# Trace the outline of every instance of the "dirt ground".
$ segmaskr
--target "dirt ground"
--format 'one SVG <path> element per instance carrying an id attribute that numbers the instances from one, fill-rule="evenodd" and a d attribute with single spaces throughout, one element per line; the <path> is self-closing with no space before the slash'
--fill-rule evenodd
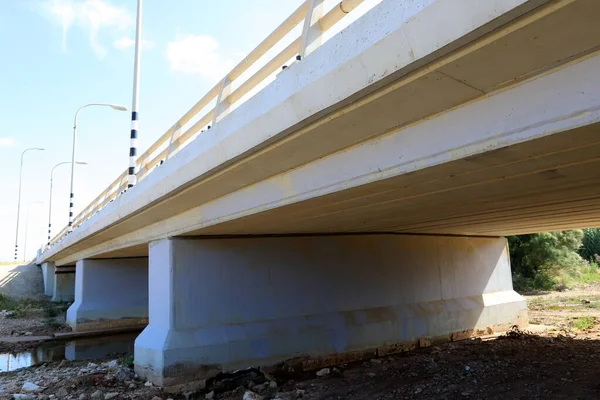
<path id="1" fill-rule="evenodd" d="M 205 399 L 250 400 L 262 398 L 269 399 L 332 399 L 504 399 L 600 399 L 600 284 L 596 283 L 570 291 L 545 293 L 527 296 L 530 309 L 530 332 L 511 331 L 506 334 L 433 346 L 391 356 L 316 371 L 294 372 L 279 370 L 266 374 L 258 370 L 250 370 L 234 374 L 223 374 L 209 381 L 204 389 L 186 387 L 168 392 L 146 385 L 131 373 L 119 373 L 126 377 L 121 381 L 108 369 L 91 370 L 87 362 L 71 363 L 65 377 L 48 379 L 60 370 L 56 362 L 18 372 L 0 374 L 0 391 L 15 393 L 28 378 L 36 381 L 44 389 L 36 398 L 42 400 L 53 394 L 56 398 L 85 399 L 89 398 L 142 399 Z M 120 363 L 118 368 L 128 368 Z"/>

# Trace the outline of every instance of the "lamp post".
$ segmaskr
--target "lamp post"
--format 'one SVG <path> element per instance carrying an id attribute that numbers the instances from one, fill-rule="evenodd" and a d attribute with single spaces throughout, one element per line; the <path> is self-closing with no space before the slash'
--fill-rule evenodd
<path id="1" fill-rule="evenodd" d="M 74 182 L 74 172 L 76 149 L 77 125 L 77 120 L 79 112 L 83 109 L 87 107 L 94 106 L 105 106 L 120 111 L 127 111 L 127 107 L 121 105 L 106 103 L 91 103 L 85 105 L 81 107 L 76 111 L 74 119 L 73 134 L 72 147 L 71 168 L 70 191 L 69 221 L 68 228 L 69 233 L 72 229 L 73 218 L 74 198 L 73 188 Z"/>
<path id="2" fill-rule="evenodd" d="M 20 172 L 19 183 L 18 196 L 17 219 L 16 227 L 15 248 L 15 253 L 14 260 L 16 261 L 18 257 L 18 246 L 19 224 L 20 211 L 21 195 L 22 184 L 23 164 L 24 156 L 26 152 L 35 150 L 44 151 L 44 148 L 29 148 L 25 150 L 21 153 Z"/>
<path id="3" fill-rule="evenodd" d="M 139 125 L 138 118 L 139 79 L 140 70 L 142 25 L 142 0 L 137 0 L 137 6 L 136 29 L 134 62 L 133 94 L 132 99 L 131 129 L 130 134 L 129 164 L 128 173 L 128 187 L 133 187 L 136 183 L 137 142 L 138 136 L 138 129 Z"/>
<path id="4" fill-rule="evenodd" d="M 53 181 L 53 175 L 55 168 L 61 165 L 70 164 L 71 164 L 70 160 L 65 162 L 61 162 L 57 164 L 51 169 L 50 184 L 49 204 L 48 233 L 48 239 L 47 243 L 48 247 L 50 245 L 51 235 L 51 219 L 52 203 Z M 86 164 L 88 163 L 79 161 L 75 163 L 81 165 L 88 165 Z"/>
<path id="5" fill-rule="evenodd" d="M 42 204 L 42 202 L 40 201 L 36 201 L 28 204 L 26 218 L 25 232 L 24 251 L 23 259 L 24 263 L 26 261 L 26 257 L 27 241 L 29 218 L 29 212 L 33 204 Z"/>

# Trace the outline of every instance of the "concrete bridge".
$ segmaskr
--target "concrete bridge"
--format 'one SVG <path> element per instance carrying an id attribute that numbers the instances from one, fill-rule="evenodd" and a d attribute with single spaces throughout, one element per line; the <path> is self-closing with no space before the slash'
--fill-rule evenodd
<path id="1" fill-rule="evenodd" d="M 270 364 L 295 357 L 325 357 L 321 362 L 386 354 L 414 347 L 422 337 L 446 340 L 527 323 L 526 301 L 513 290 L 505 235 L 600 225 L 600 73 L 600 3 L 596 0 L 384 0 L 338 34 L 322 39 L 362 1 L 346 0 L 331 10 L 323 9 L 321 0 L 308 0 L 139 158 L 138 184 L 124 193 L 125 172 L 76 218 L 73 233 L 61 232 L 36 260 L 48 271 L 76 267 L 75 301 L 67 317 L 76 330 L 149 323 L 134 345 L 136 371 L 161 385 L 207 376 L 219 370 Z M 303 33 L 250 74 L 250 67 L 298 24 Z M 274 81 L 264 81 L 279 70 Z"/>

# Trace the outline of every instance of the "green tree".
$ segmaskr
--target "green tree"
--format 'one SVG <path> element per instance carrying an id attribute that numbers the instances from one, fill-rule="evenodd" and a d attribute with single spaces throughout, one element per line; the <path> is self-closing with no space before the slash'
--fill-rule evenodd
<path id="1" fill-rule="evenodd" d="M 568 272 L 582 265 L 582 259 L 577 252 L 582 244 L 584 234 L 582 230 L 572 230 L 559 232 L 548 232 L 508 237 L 511 259 L 511 263 L 515 288 L 519 290 L 536 289 L 553 289 L 559 282 L 558 278 L 561 272 Z"/>
<path id="2" fill-rule="evenodd" d="M 585 260 L 593 262 L 597 262 L 595 255 L 600 255 L 600 228 L 592 228 L 590 229 L 583 229 L 584 234 L 583 241 L 581 248 L 579 249 L 579 253 Z"/>

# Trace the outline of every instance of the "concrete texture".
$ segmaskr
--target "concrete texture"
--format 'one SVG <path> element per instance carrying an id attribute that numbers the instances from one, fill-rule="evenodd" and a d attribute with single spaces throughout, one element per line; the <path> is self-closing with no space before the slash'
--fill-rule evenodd
<path id="1" fill-rule="evenodd" d="M 594 18 L 600 6 L 596 0 L 554 1 L 499 1 L 457 0 L 413 1 L 385 0 L 305 59 L 289 68 L 262 91 L 234 110 L 209 131 L 204 133 L 133 188 L 100 211 L 41 257 L 67 264 L 83 258 L 147 255 L 146 245 L 149 241 L 184 234 L 211 234 L 207 228 L 297 202 L 306 202 L 322 194 L 296 190 L 303 183 L 289 179 L 287 172 L 329 157 L 366 140 L 374 147 L 384 135 L 418 125 L 477 99 L 486 99 L 570 61 L 582 58 L 600 44 L 600 26 Z M 397 174 L 406 174 L 478 155 L 489 155 L 494 162 L 493 151 L 534 138 L 513 140 L 518 129 L 534 130 L 532 125 L 521 125 L 517 118 L 498 113 L 494 123 L 484 123 L 485 130 L 479 131 L 458 125 L 451 136 L 443 131 L 431 133 L 440 137 L 429 153 L 411 163 L 396 156 L 397 168 L 384 169 L 371 162 L 367 178 L 370 184 Z M 278 194 L 278 204 L 261 196 L 262 190 L 256 190 L 252 203 L 229 199 L 226 205 L 221 199 L 271 179 L 269 189 Z M 343 176 L 344 166 L 338 165 L 332 169 L 344 183 L 334 186 L 337 190 L 364 185 L 356 176 Z M 252 233 L 263 225 L 244 222 L 237 227 L 223 226 L 220 234 Z M 364 219 L 371 220 L 367 212 L 360 214 L 351 212 L 355 219 L 349 230 L 356 231 Z M 468 132 L 472 141 L 451 146 L 458 132 Z M 532 115 L 548 117 L 542 124 L 565 117 L 546 110 Z M 311 227 L 313 232 L 326 233 L 335 229 L 323 222 Z M 484 158 L 480 163 L 470 161 L 470 172 L 479 172 L 488 160 Z M 453 165 L 439 174 L 446 177 L 455 175 Z M 557 122 L 550 135 L 577 124 L 559 127 Z M 583 96 L 595 93 L 595 85 L 589 84 Z M 544 92 L 543 99 L 561 98 L 554 93 Z M 277 226 L 264 233 L 277 234 L 285 226 Z M 226 210 L 229 202 L 241 205 L 237 210 Z M 380 159 L 373 149 L 369 161 Z M 574 115 L 584 116 L 587 111 L 579 109 Z M 211 208 L 207 215 L 197 207 Z M 435 23 L 442 20 L 452 20 L 449 24 Z M 475 121 L 485 120 L 479 113 Z M 438 188 L 431 187 L 431 193 L 439 192 Z M 164 222 L 169 216 L 178 220 Z M 432 208 L 423 206 L 423 214 Z M 564 23 L 576 19 L 578 24 Z M 530 160 L 525 154 L 520 160 Z M 425 147 L 432 142 L 423 140 Z"/>
<path id="2" fill-rule="evenodd" d="M 53 295 L 51 301 L 56 302 L 73 302 L 75 298 L 75 278 L 76 276 L 75 269 L 71 267 L 61 268 L 55 270 L 54 284 Z"/>
<path id="3" fill-rule="evenodd" d="M 169 385 L 186 379 L 199 378 L 219 369 L 232 369 L 269 364 L 300 355 L 323 356 L 389 346 L 473 329 L 527 324 L 526 301 L 513 290 L 506 241 L 500 238 L 480 238 L 390 235 L 356 235 L 350 236 L 217 239 L 168 239 L 150 244 L 150 323 L 135 342 L 135 371 L 160 385 Z"/>
<path id="4" fill-rule="evenodd" d="M 42 275 L 43 275 L 44 291 L 44 295 L 52 297 L 54 293 L 55 277 L 55 272 L 56 268 L 54 262 L 46 262 L 41 265 Z"/>
<path id="5" fill-rule="evenodd" d="M 130 258 L 126 259 L 88 260 L 77 261 L 76 268 L 75 301 L 67 311 L 67 323 L 76 331 L 83 331 L 124 327 L 141 325 L 147 323 L 148 313 L 148 258 Z"/>
<path id="6" fill-rule="evenodd" d="M 39 297 L 43 295 L 44 291 L 42 272 L 38 266 L 34 264 L 25 265 L 15 264 L 10 264 L 6 265 L 0 265 L 0 294 L 16 298 Z"/>

